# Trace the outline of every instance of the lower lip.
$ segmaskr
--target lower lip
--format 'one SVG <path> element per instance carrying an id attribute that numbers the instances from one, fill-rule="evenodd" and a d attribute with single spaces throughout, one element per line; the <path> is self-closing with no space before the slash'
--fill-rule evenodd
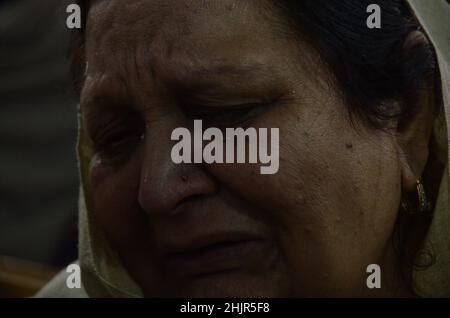
<path id="1" fill-rule="evenodd" d="M 273 259 L 274 252 L 273 246 L 266 241 L 260 240 L 250 240 L 223 244 L 225 245 L 215 246 L 187 253 L 179 253 L 170 255 L 166 260 L 166 269 L 168 274 L 183 277 L 202 277 L 206 275 L 215 275 L 223 273 L 229 273 L 235 271 L 246 270 L 250 272 L 261 270 L 268 266 L 271 259 Z"/>

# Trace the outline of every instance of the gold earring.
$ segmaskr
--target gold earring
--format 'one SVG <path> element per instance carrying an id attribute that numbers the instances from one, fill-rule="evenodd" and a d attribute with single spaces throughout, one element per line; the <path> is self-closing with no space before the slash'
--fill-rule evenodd
<path id="1" fill-rule="evenodd" d="M 426 213 L 430 210 L 430 205 L 424 186 L 420 180 L 416 180 L 416 190 L 417 196 L 414 200 L 412 194 L 408 194 L 401 199 L 401 205 L 404 211 L 409 214 L 419 214 Z M 412 200 L 417 202 L 415 204 L 411 204 Z"/>

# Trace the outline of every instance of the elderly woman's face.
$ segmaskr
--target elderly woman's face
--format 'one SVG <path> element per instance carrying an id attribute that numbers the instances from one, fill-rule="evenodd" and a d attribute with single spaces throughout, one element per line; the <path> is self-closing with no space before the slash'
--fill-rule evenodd
<path id="1" fill-rule="evenodd" d="M 290 36 L 268 5 L 263 6 L 261 1 L 211 1 L 145 0 L 126 3 L 114 0 L 96 2 L 89 13 L 86 57 L 88 64 L 86 81 L 82 94 L 82 109 L 88 133 L 96 146 L 90 169 L 90 176 L 95 215 L 125 267 L 147 296 L 283 296 L 354 295 L 366 292 L 366 267 L 372 263 L 385 264 L 400 198 L 400 170 L 395 139 L 388 134 L 350 124 L 347 108 L 333 84 L 331 73 L 322 65 L 309 45 Z M 174 164 L 171 158 L 171 132 L 178 127 L 192 128 L 194 117 L 208 120 L 210 126 L 229 127 L 280 128 L 280 167 L 275 175 L 260 175 L 259 164 Z M 249 104 L 253 109 L 244 111 L 232 106 Z"/>

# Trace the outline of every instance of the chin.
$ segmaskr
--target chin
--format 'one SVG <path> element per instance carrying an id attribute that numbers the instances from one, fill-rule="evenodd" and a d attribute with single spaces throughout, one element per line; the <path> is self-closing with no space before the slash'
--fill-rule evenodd
<path id="1" fill-rule="evenodd" d="M 200 277 L 193 278 L 183 284 L 180 289 L 169 296 L 188 298 L 258 298 L 281 297 L 288 297 L 287 293 L 282 291 L 278 277 L 275 273 L 254 274 L 232 271 L 222 273 L 212 274 Z"/>

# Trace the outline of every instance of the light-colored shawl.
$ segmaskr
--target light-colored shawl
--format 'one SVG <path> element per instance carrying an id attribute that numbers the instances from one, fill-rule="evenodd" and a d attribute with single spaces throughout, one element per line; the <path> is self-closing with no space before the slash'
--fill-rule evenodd
<path id="1" fill-rule="evenodd" d="M 440 148 L 438 156 L 445 156 L 442 160 L 447 164 L 443 175 L 433 216 L 432 223 L 425 240 L 423 250 L 432 253 L 435 258 L 431 266 L 413 272 L 413 287 L 418 296 L 429 297 L 450 297 L 450 172 L 449 168 L 450 162 L 450 156 L 449 152 L 450 146 L 450 71 L 449 67 L 450 59 L 450 5 L 444 0 L 408 0 L 410 6 L 416 17 L 425 31 L 433 45 L 438 59 L 442 89 L 442 97 L 444 110 L 436 120 L 434 128 L 434 134 Z M 428 255 L 419 253 L 417 256 Z"/>
<path id="2" fill-rule="evenodd" d="M 445 110 L 436 121 L 434 132 L 436 139 L 440 141 L 440 155 L 446 164 L 446 168 L 442 179 L 431 226 L 425 240 L 424 249 L 433 251 L 435 258 L 435 262 L 425 270 L 418 270 L 413 272 L 413 286 L 417 295 L 425 297 L 450 297 L 450 182 L 448 150 L 450 146 L 449 142 L 450 112 L 449 96 L 450 76 L 449 71 L 450 51 L 450 17 L 449 6 L 446 0 L 407 0 L 413 12 L 434 46 L 438 59 L 442 88 L 444 106 Z M 121 264 L 117 255 L 111 248 L 99 229 L 95 224 L 90 204 L 91 200 L 88 179 L 88 167 L 91 155 L 88 140 L 83 129 L 79 128 L 79 144 L 78 145 L 79 165 L 82 182 L 79 201 L 79 261 L 81 268 L 84 289 L 77 291 L 77 296 L 101 297 L 142 297 L 142 292 Z M 41 292 L 41 296 L 54 296 L 59 297 L 70 296 L 66 289 L 54 287 L 62 282 L 64 275 L 62 275 Z M 50 292 L 58 289 L 58 294 Z M 80 117 L 80 128 L 83 126 Z"/>

